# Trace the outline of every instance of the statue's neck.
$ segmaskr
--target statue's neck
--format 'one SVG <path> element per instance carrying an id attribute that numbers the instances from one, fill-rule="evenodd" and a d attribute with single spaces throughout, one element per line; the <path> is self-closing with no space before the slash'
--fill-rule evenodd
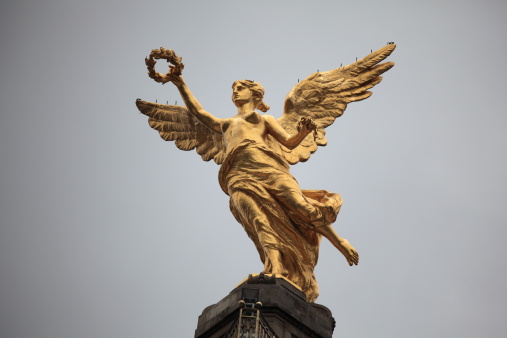
<path id="1" fill-rule="evenodd" d="M 250 101 L 238 107 L 238 114 L 241 114 L 253 112 L 255 109 L 256 108 L 254 102 L 252 101 Z"/>

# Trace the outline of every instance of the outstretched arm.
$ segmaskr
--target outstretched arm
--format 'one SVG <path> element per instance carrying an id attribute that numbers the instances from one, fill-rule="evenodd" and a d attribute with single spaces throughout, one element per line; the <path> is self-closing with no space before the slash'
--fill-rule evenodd
<path id="1" fill-rule="evenodd" d="M 301 128 L 298 133 L 292 135 L 288 134 L 284 128 L 279 124 L 275 118 L 269 115 L 264 115 L 267 127 L 269 132 L 276 140 L 289 149 L 293 149 L 299 145 L 307 135 L 313 131 L 317 128 L 314 121 L 310 118 L 302 118 L 300 122 L 301 124 Z"/>
<path id="2" fill-rule="evenodd" d="M 217 133 L 222 134 L 221 127 L 221 120 L 203 109 L 203 108 L 196 98 L 193 95 L 188 87 L 184 81 L 182 76 L 180 75 L 171 74 L 170 77 L 172 83 L 177 87 L 186 106 L 190 113 L 195 117 L 205 126 Z"/>

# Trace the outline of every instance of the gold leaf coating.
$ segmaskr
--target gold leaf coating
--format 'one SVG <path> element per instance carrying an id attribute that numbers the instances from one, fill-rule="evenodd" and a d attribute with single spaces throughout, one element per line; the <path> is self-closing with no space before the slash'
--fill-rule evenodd
<path id="1" fill-rule="evenodd" d="M 172 82 L 180 92 L 186 107 L 160 104 L 137 100 L 136 105 L 141 112 L 149 117 L 149 125 L 157 131 L 165 141 L 174 141 L 179 150 L 195 150 L 206 161 L 213 160 L 220 165 L 219 182 L 222 189 L 230 198 L 230 210 L 255 245 L 264 267 L 263 273 L 284 277 L 299 287 L 306 295 L 307 301 L 314 302 L 319 293 L 314 271 L 318 258 L 320 241 L 323 235 L 343 254 L 350 266 L 359 264 L 359 255 L 346 239 L 339 237 L 332 226 L 343 203 L 340 195 L 323 190 L 302 190 L 296 180 L 289 172 L 290 164 L 307 161 L 318 147 L 326 145 L 325 129 L 343 114 L 349 103 L 366 99 L 372 94 L 369 90 L 382 81 L 381 75 L 394 66 L 393 62 L 380 63 L 395 50 L 395 44 L 389 44 L 352 64 L 329 71 L 314 73 L 296 85 L 286 96 L 283 115 L 277 119 L 267 114 L 261 115 L 255 109 L 265 111 L 270 108 L 263 101 L 264 88 L 259 84 L 249 80 L 234 82 L 232 99 L 237 108 L 237 114 L 229 118 L 219 119 L 203 109 L 186 84 L 181 74 L 183 64 L 173 51 L 162 48 L 153 51 L 146 60 L 150 77 L 161 83 Z M 155 59 L 166 58 L 172 65 L 168 74 L 160 75 L 154 71 Z"/>

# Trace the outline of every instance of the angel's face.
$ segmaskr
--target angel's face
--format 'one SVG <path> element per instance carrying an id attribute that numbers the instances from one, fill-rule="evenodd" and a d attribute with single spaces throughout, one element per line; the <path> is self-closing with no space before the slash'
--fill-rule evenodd
<path id="1" fill-rule="evenodd" d="M 253 100 L 253 94 L 251 90 L 247 87 L 240 83 L 237 83 L 233 88 L 232 98 L 233 102 L 237 105 L 241 105 L 251 100 Z"/>

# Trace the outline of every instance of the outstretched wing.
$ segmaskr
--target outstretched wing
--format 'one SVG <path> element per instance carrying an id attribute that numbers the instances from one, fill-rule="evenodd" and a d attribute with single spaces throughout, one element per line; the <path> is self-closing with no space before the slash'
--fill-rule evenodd
<path id="1" fill-rule="evenodd" d="M 316 137 L 312 134 L 308 135 L 299 146 L 292 150 L 279 145 L 281 152 L 290 164 L 306 161 L 319 146 L 325 146 L 327 142 L 324 129 L 333 123 L 336 118 L 341 116 L 345 110 L 348 103 L 365 99 L 373 94 L 368 90 L 383 80 L 380 75 L 394 66 L 394 62 L 379 63 L 392 53 L 396 46 L 393 44 L 389 44 L 350 65 L 329 71 L 314 73 L 296 85 L 286 97 L 283 116 L 277 120 L 289 134 L 297 133 L 297 125 L 301 117 L 312 117 L 317 125 Z"/>
<path id="2" fill-rule="evenodd" d="M 175 141 L 176 146 L 182 150 L 188 151 L 196 148 L 197 153 L 201 156 L 204 161 L 208 161 L 212 159 L 218 164 L 222 163 L 225 157 L 225 148 L 223 144 L 223 136 L 212 131 L 203 125 L 189 113 L 186 107 L 171 105 L 166 105 L 149 102 L 138 99 L 136 104 L 141 113 L 149 117 L 148 121 L 150 126 L 158 131 L 163 140 L 170 141 Z"/>

